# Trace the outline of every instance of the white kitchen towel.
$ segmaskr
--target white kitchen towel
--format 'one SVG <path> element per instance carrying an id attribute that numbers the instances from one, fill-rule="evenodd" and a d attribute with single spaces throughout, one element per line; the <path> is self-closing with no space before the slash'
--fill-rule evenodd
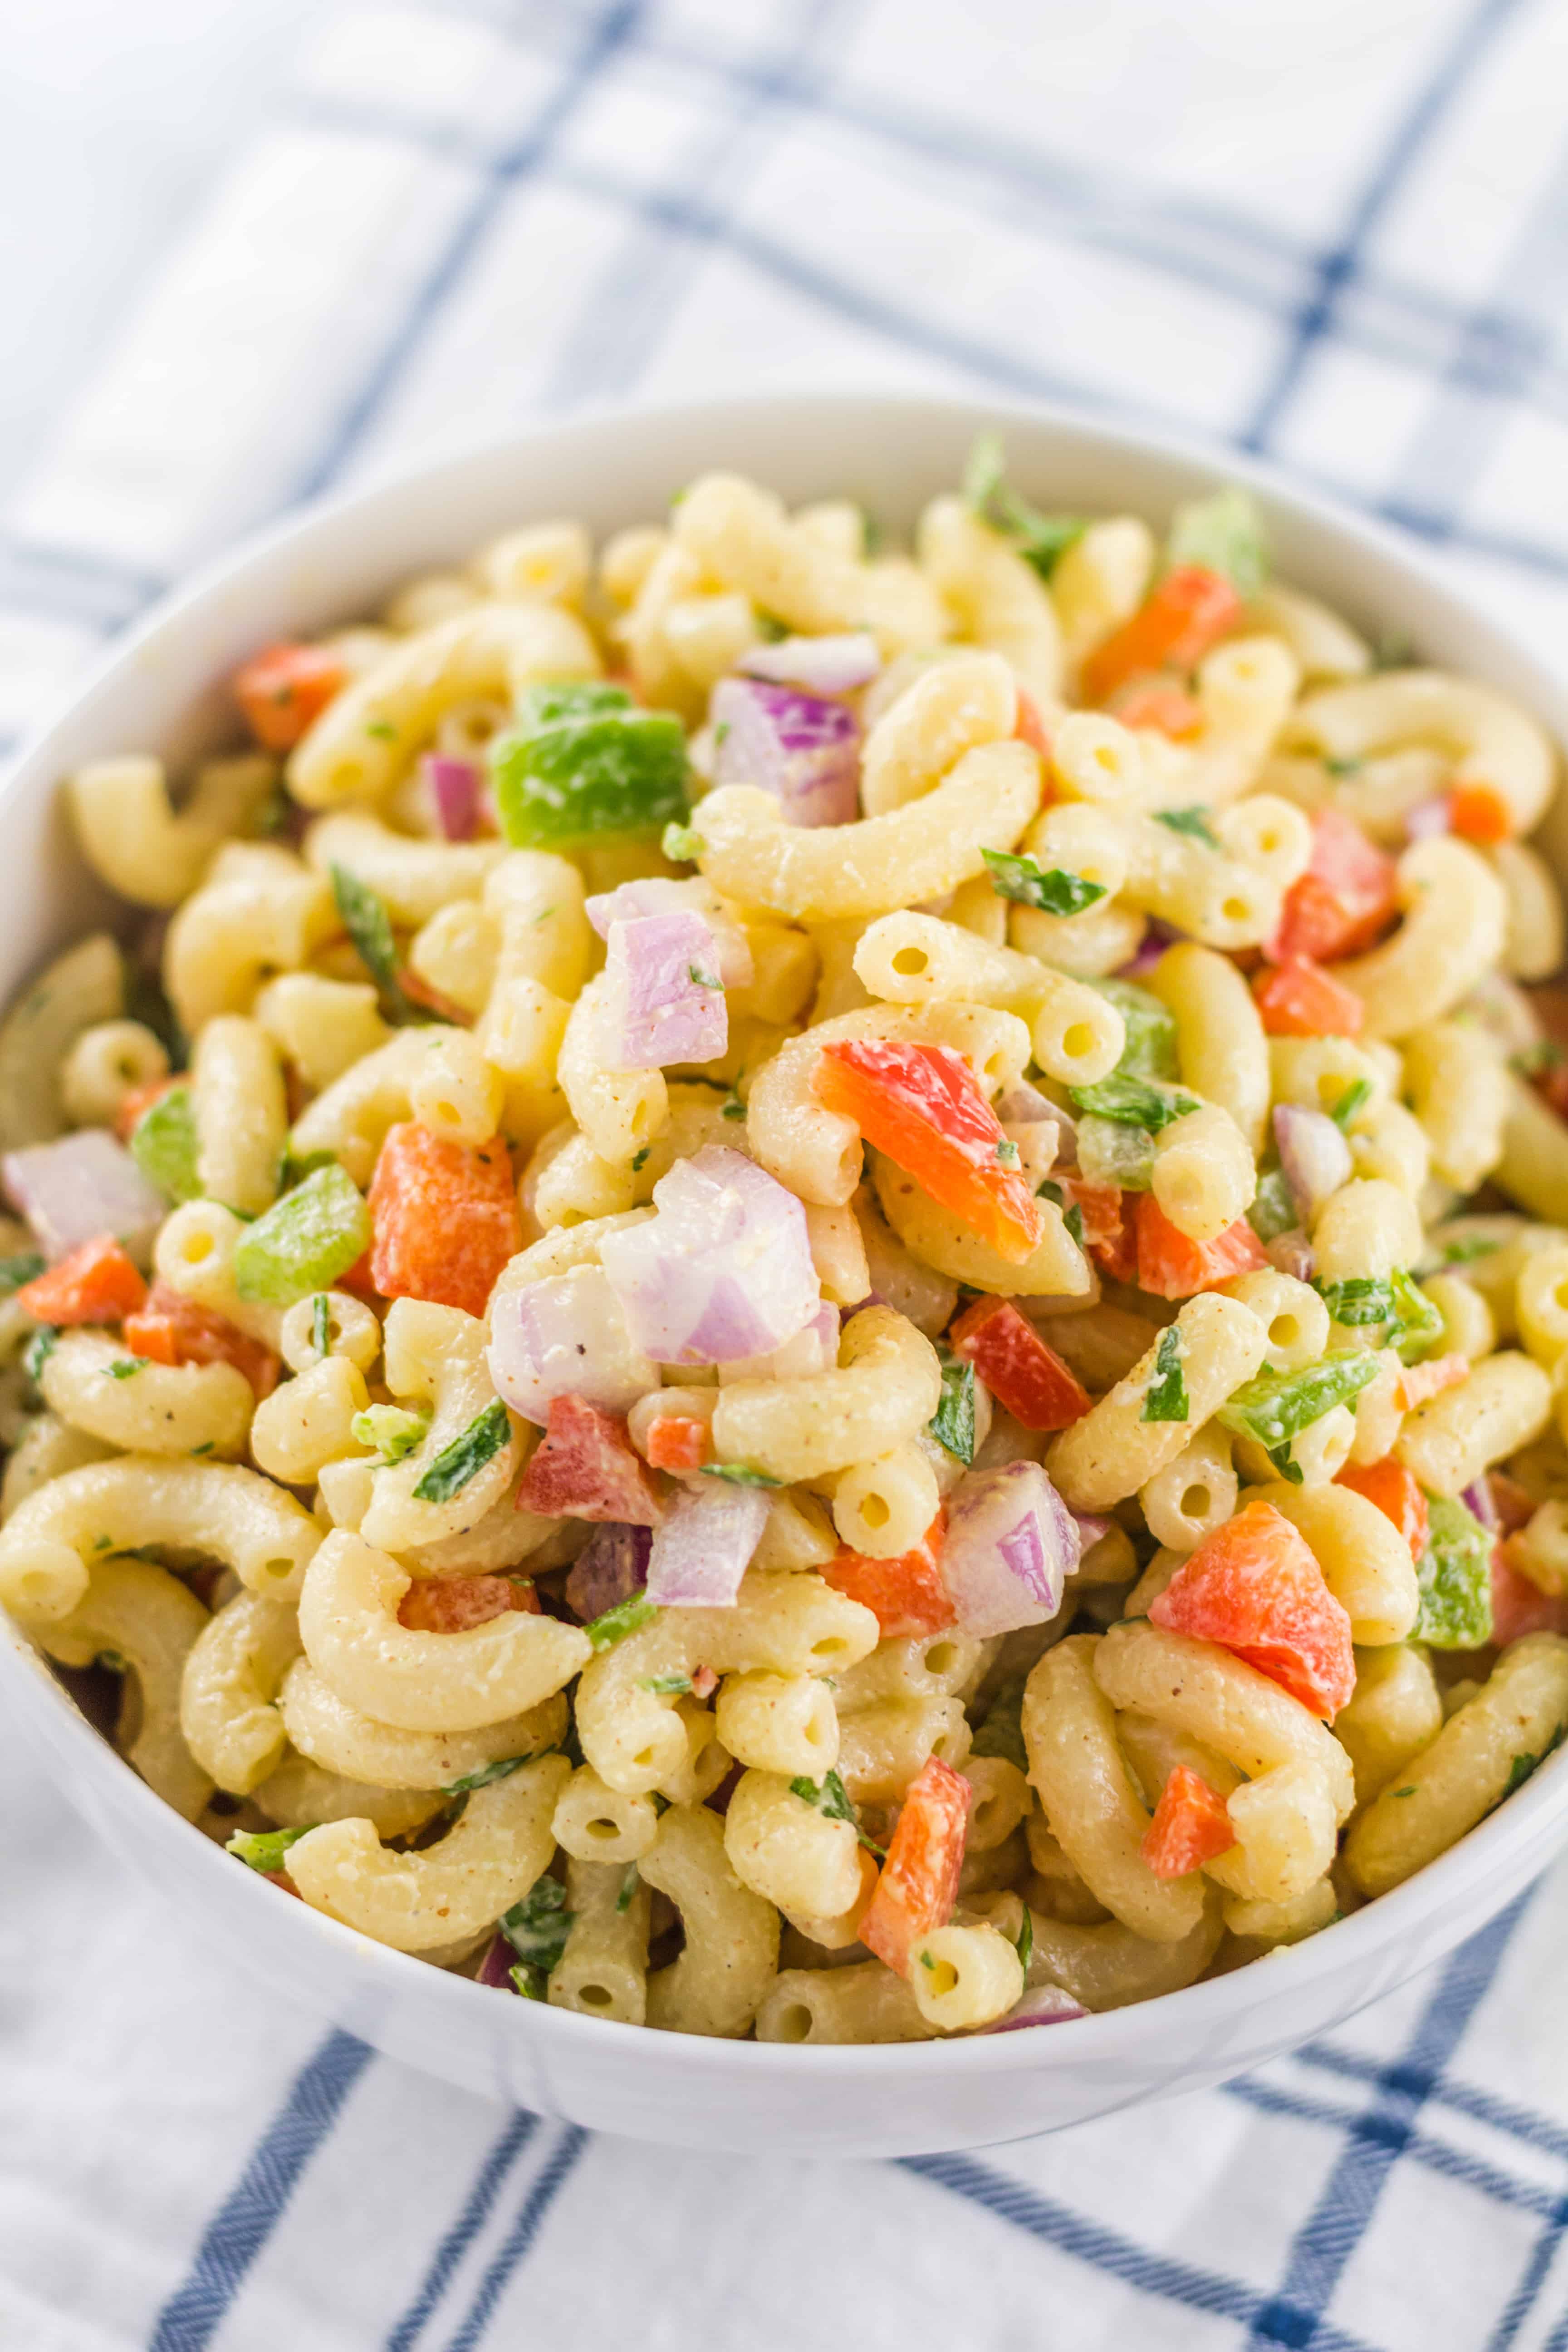
<path id="1" fill-rule="evenodd" d="M 293 501 L 531 417 L 606 398 L 858 383 L 1061 397 L 1261 453 L 1423 535 L 1551 654 L 1568 618 L 1568 193 L 1563 0 L 1100 0 L 1092 10 L 1033 0 L 495 0 L 495 5 L 233 9 L 233 41 L 303 41 L 266 109 L 131 298 L 0 518 L 0 733 L 23 731 L 110 635 L 193 562 Z M 1295 2347 L 1331 2352 L 1568 2352 L 1568 1871 L 1561 1869 L 1438 1973 L 1248 2081 L 1006 2150 L 883 2165 L 670 2155 L 490 2106 L 401 2069 L 256 1990 L 79 1825 L 11 1729 L 0 1732 L 0 2344 L 26 2352 L 497 2352 L 501 2347 L 773 2352 L 931 2340 L 977 2352 Z"/>

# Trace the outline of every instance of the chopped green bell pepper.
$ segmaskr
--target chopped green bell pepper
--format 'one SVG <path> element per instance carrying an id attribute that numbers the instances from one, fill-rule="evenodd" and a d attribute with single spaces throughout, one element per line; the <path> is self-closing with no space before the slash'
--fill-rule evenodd
<path id="1" fill-rule="evenodd" d="M 234 1258 L 235 1285 L 241 1299 L 289 1306 L 316 1291 L 327 1289 L 356 1263 L 372 1241 L 372 1223 L 365 1202 L 342 1168 L 336 1164 L 313 1173 L 251 1223 L 238 1241 Z"/>

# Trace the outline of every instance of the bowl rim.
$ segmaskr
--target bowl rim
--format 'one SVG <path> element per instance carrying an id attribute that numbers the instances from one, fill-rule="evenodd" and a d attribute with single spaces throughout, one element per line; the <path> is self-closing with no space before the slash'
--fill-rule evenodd
<path id="1" fill-rule="evenodd" d="M 966 430 L 1041 431 L 1130 462 L 1164 461 L 1219 486 L 1240 482 L 1279 514 L 1383 562 L 1526 680 L 1525 692 L 1560 738 L 1568 729 L 1563 687 L 1528 644 L 1489 618 L 1421 543 L 1270 462 L 1176 431 L 1103 422 L 1072 404 L 847 385 L 842 388 L 597 404 L 563 419 L 536 418 L 437 454 L 394 462 L 362 483 L 290 509 L 202 562 L 108 646 L 84 676 L 56 698 L 13 757 L 0 803 L 55 760 L 55 740 L 115 678 L 139 664 L 164 632 L 292 546 L 304 554 L 316 533 L 331 538 L 372 511 L 542 445 L 683 424 L 748 422 L 786 410 L 807 429 L 813 416 L 918 415 Z M 840 2044 L 764 2042 L 683 2035 L 683 2060 L 701 2069 L 742 2068 L 748 2075 L 932 2077 L 947 2070 L 1048 2072 L 1054 2048 L 1064 2061 L 1132 2059 L 1157 2021 L 1171 2019 L 1189 2040 L 1234 2013 L 1258 1961 L 1177 1990 L 1074 2020 L 1070 2042 L 999 2032 L 891 2043 Z M 1352 1973 L 1445 1909 L 1459 1922 L 1443 1948 L 1451 1950 L 1471 1931 L 1464 1922 L 1464 1893 L 1477 1876 L 1503 1874 L 1521 1850 L 1568 1831 L 1568 1753 L 1545 1758 L 1525 1785 L 1429 1865 L 1310 1937 L 1264 1954 L 1268 2006 L 1325 1974 Z M 117 1809 L 138 1806 L 153 1838 L 206 1848 L 214 1868 L 232 1869 L 224 1850 L 156 1796 L 48 1676 L 63 1716 L 54 1745 L 78 1744 L 83 1770 L 98 1777 Z M 492 1990 L 371 1939 L 301 1903 L 296 1908 L 302 1931 L 325 1937 L 365 1983 L 385 1969 L 402 1991 L 422 1985 L 432 2004 L 467 2004 Z M 516 2001 L 515 2033 L 560 2037 L 563 2050 L 584 2034 L 640 2036 L 650 2031 L 534 2002 Z M 38 1662 L 24 1629 L 1 1612 L 0 1675 L 29 1679 Z M 231 1899 L 276 1904 L 275 1893 L 247 1870 L 250 1890 Z"/>

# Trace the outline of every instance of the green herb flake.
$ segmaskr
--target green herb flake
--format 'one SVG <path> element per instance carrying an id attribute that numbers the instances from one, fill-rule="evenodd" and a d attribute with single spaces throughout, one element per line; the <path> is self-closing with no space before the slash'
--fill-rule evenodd
<path id="1" fill-rule="evenodd" d="M 1108 895 L 1104 887 L 1066 869 L 1043 866 L 1031 856 L 983 849 L 982 853 L 990 874 L 994 891 L 1000 897 L 1062 918 L 1080 913 Z"/>
<path id="2" fill-rule="evenodd" d="M 1126 1041 L 1114 1075 L 1173 1083 L 1179 1078 L 1176 1023 L 1173 1013 L 1152 992 L 1134 983 L 1112 976 L 1086 982 L 1113 1005 L 1122 1017 Z"/>
<path id="3" fill-rule="evenodd" d="M 1036 1188 L 1036 1198 L 1048 1201 L 1061 1211 L 1065 1228 L 1080 1250 L 1086 1247 L 1085 1228 L 1081 1210 L 1078 1203 L 1068 1200 L 1060 1183 L 1047 1177 Z"/>
<path id="4" fill-rule="evenodd" d="M 1336 1126 L 1343 1132 L 1348 1132 L 1353 1121 L 1370 1099 L 1373 1091 L 1371 1081 L 1363 1076 L 1353 1081 L 1340 1097 L 1330 1114 Z"/>
<path id="5" fill-rule="evenodd" d="M 1424 1359 L 1444 1328 L 1442 1312 L 1423 1292 L 1407 1271 L 1398 1268 L 1390 1278 L 1394 1312 L 1386 1341 L 1407 1365 Z"/>
<path id="6" fill-rule="evenodd" d="M 747 1115 L 747 1107 L 737 1092 L 732 1090 L 721 1107 L 721 1116 L 731 1122 L 743 1120 Z"/>
<path id="7" fill-rule="evenodd" d="M 828 1770 L 819 1784 L 804 1776 L 793 1778 L 790 1782 L 791 1792 L 828 1819 L 846 1822 L 854 1828 L 859 1843 L 875 1855 L 883 1858 L 885 1850 L 875 1843 L 860 1831 L 858 1812 L 837 1770 Z"/>
<path id="8" fill-rule="evenodd" d="M 566 1891 L 563 1883 L 546 1874 L 539 1879 L 521 1900 L 500 1916 L 497 1927 L 518 1955 L 520 1966 L 512 1970 L 513 1980 L 527 1998 L 542 1999 L 547 1979 L 562 1958 L 576 1915 L 566 1908 Z"/>
<path id="9" fill-rule="evenodd" d="M 40 1254 L 29 1251 L 0 1259 L 0 1296 L 10 1296 L 45 1271 L 46 1262 Z"/>
<path id="10" fill-rule="evenodd" d="M 699 1475 L 720 1478 L 731 1485 L 739 1486 L 774 1489 L 780 1487 L 784 1482 L 773 1476 L 742 1464 L 725 1463 L 702 1465 Z"/>
<path id="11" fill-rule="evenodd" d="M 1414 1783 L 1393 1791 L 1393 1796 L 1397 1799 L 1404 1799 L 1411 1797 L 1417 1793 L 1417 1787 Z"/>
<path id="12" fill-rule="evenodd" d="M 977 517 L 1015 543 L 1016 552 L 1047 581 L 1058 562 L 1089 526 L 1084 519 L 1068 515 L 1045 513 L 1007 486 L 1005 474 L 1005 450 L 1000 435 L 985 432 L 973 440 L 963 477 L 962 495 Z"/>
<path id="13" fill-rule="evenodd" d="M 200 1457 L 211 1454 L 216 1449 L 215 1441 L 208 1440 L 190 1449 L 192 1456 Z"/>
<path id="14" fill-rule="evenodd" d="M 672 1672 L 665 1674 L 637 1678 L 637 1687 L 656 1696 L 683 1696 L 690 1693 L 693 1687 L 690 1676 L 681 1673 Z"/>
<path id="15" fill-rule="evenodd" d="M 634 1173 L 640 1172 L 650 1157 L 651 1146 L 643 1146 L 634 1156 L 631 1162 L 631 1169 Z"/>
<path id="16" fill-rule="evenodd" d="M 387 1010 L 396 1021 L 405 1022 L 414 1017 L 414 1009 L 404 995 L 397 975 L 396 954 L 390 913 L 384 899 L 345 867 L 334 862 L 329 871 L 336 907 L 354 948 L 377 985 Z"/>
<path id="17" fill-rule="evenodd" d="M 180 1204 L 199 1197 L 203 1190 L 197 1172 L 198 1143 L 192 1095 L 189 1087 L 179 1086 L 170 1088 L 143 1112 L 132 1131 L 128 1149 L 145 1177 L 172 1202 Z"/>
<path id="18" fill-rule="evenodd" d="M 967 1466 L 973 1464 L 976 1448 L 975 1376 L 973 1366 L 939 1347 L 942 1388 L 938 1409 L 926 1426 L 931 1433 L 944 1449 Z"/>
<path id="19" fill-rule="evenodd" d="M 398 730 L 392 723 L 383 720 L 367 722 L 364 731 L 370 737 L 387 741 L 395 741 L 398 738 Z"/>
<path id="20" fill-rule="evenodd" d="M 58 1345 L 60 1335 L 59 1326 L 43 1325 L 37 1331 L 27 1344 L 22 1358 L 24 1370 L 28 1379 L 37 1384 L 43 1367 Z"/>
<path id="21" fill-rule="evenodd" d="M 922 1948 L 919 1955 L 921 1965 L 929 1971 L 934 1973 L 937 1964 L 933 1957 L 929 1951 Z"/>
<path id="22" fill-rule="evenodd" d="M 1436 1648 L 1468 1650 L 1481 1647 L 1492 1638 L 1491 1565 L 1492 1538 L 1458 1499 L 1427 1496 L 1428 1538 L 1416 1568 L 1420 1599 L 1417 1618 L 1408 1638 Z"/>
<path id="23" fill-rule="evenodd" d="M 640 1591 L 604 1612 L 584 1628 L 595 1654 L 606 1651 L 644 1626 L 658 1614 L 658 1606 Z"/>
<path id="24" fill-rule="evenodd" d="M 1197 841 L 1206 847 L 1217 851 L 1222 845 L 1211 828 L 1208 809 L 1201 804 L 1153 812 L 1154 819 L 1173 833 Z"/>
<path id="25" fill-rule="evenodd" d="M 672 821 L 664 829 L 660 845 L 663 856 L 672 863 L 695 862 L 705 853 L 706 844 L 696 828 Z"/>
<path id="26" fill-rule="evenodd" d="M 493 1760 L 446 1785 L 441 1793 L 449 1798 L 467 1795 L 509 1777 L 534 1759 L 535 1750 Z"/>
<path id="27" fill-rule="evenodd" d="M 1267 545 L 1261 520 L 1249 491 L 1233 484 L 1207 497 L 1182 503 L 1175 510 L 1164 551 L 1169 568 L 1197 567 L 1219 573 L 1229 580 L 1244 602 L 1255 600 L 1268 577 Z"/>
<path id="28" fill-rule="evenodd" d="M 722 984 L 718 976 L 705 971 L 697 964 L 689 964 L 688 969 L 688 977 L 692 985 L 710 991 L 721 990 Z"/>
<path id="29" fill-rule="evenodd" d="M 429 1408 L 407 1409 L 387 1404 L 373 1404 L 353 1415 L 350 1433 L 357 1444 L 376 1450 L 383 1463 L 391 1465 L 404 1459 L 421 1444 L 429 1428 L 431 1414 Z"/>
<path id="30" fill-rule="evenodd" d="M 131 1357 L 116 1360 L 105 1368 L 107 1376 L 118 1381 L 122 1381 L 137 1375 L 145 1370 L 149 1360 Z"/>
<path id="31" fill-rule="evenodd" d="M 227 1841 L 226 1850 L 254 1870 L 273 1874 L 283 1869 L 285 1857 L 289 1848 L 310 1831 L 305 1827 L 278 1829 L 263 1832 L 238 1832 Z"/>
<path id="32" fill-rule="evenodd" d="M 1315 1278 L 1311 1286 L 1324 1300 L 1333 1321 L 1347 1328 L 1369 1328 L 1388 1324 L 1394 1318 L 1394 1297 L 1389 1279 L 1380 1276 L 1362 1276 L 1327 1282 Z"/>
<path id="33" fill-rule="evenodd" d="M 995 1156 L 998 1162 L 1005 1168 L 1014 1169 L 1018 1167 L 1020 1159 L 1019 1149 L 1016 1141 L 1005 1137 L 995 1146 Z"/>
<path id="34" fill-rule="evenodd" d="M 1447 1266 L 1466 1264 L 1497 1253 L 1503 1245 L 1499 1240 L 1481 1236 L 1470 1236 L 1446 1242 L 1442 1246 L 1442 1264 Z"/>
<path id="35" fill-rule="evenodd" d="M 623 1915 L 628 1910 L 636 1894 L 639 1877 L 637 1866 L 635 1862 L 626 1865 L 616 1900 L 615 1908 L 618 1915 Z"/>
<path id="36" fill-rule="evenodd" d="M 1174 1322 L 1163 1328 L 1156 1343 L 1154 1366 L 1148 1381 L 1140 1418 L 1144 1423 L 1186 1423 L 1190 1418 L 1190 1402 L 1183 1370 L 1184 1342 L 1179 1326 Z"/>
<path id="37" fill-rule="evenodd" d="M 1022 1907 L 1022 1919 L 1016 1947 L 1021 1967 L 1026 1976 L 1032 1956 L 1034 1942 L 1032 1916 L 1026 1901 Z"/>
<path id="38" fill-rule="evenodd" d="M 1503 1792 L 1504 1797 L 1511 1795 L 1530 1779 L 1542 1759 L 1540 1755 L 1524 1753 L 1514 1756 L 1511 1759 L 1509 1775 Z"/>
<path id="39" fill-rule="evenodd" d="M 1321 763 L 1328 773 L 1338 780 L 1355 776 L 1361 772 L 1363 763 L 1360 758 L 1329 756 Z"/>
<path id="40" fill-rule="evenodd" d="M 364 1199 L 337 1160 L 311 1173 L 252 1223 L 238 1241 L 234 1256 L 234 1277 L 239 1297 L 244 1300 L 289 1307 L 315 1292 L 327 1289 L 355 1264 L 372 1242 L 371 1220 Z"/>
<path id="41" fill-rule="evenodd" d="M 1259 1240 L 1266 1244 L 1296 1228 L 1300 1223 L 1300 1213 L 1282 1169 L 1276 1168 L 1259 1176 L 1254 1199 L 1247 1213 L 1247 1221 Z"/>
<path id="42" fill-rule="evenodd" d="M 1249 1437 L 1270 1452 L 1271 1460 L 1279 1448 L 1288 1455 L 1294 1438 L 1338 1405 L 1349 1405 L 1378 1374 L 1377 1355 L 1363 1349 L 1331 1352 L 1316 1361 L 1289 1371 L 1266 1371 L 1235 1391 L 1215 1416 L 1231 1433 Z"/>
<path id="43" fill-rule="evenodd" d="M 763 644 L 781 644 L 793 634 L 788 625 L 777 615 L 762 608 L 756 608 L 754 615 Z"/>
<path id="44" fill-rule="evenodd" d="M 1029 1764 L 1022 1730 L 1021 1716 L 1026 1676 L 1021 1675 L 1000 1685 L 973 1734 L 971 1752 L 977 1756 L 1000 1757 L 1027 1774 Z"/>
<path id="45" fill-rule="evenodd" d="M 295 1190 L 311 1175 L 339 1164 L 336 1153 L 329 1150 L 317 1150 L 298 1157 L 286 1149 L 279 1160 L 279 1188 L 280 1195 Z"/>
<path id="46" fill-rule="evenodd" d="M 462 1490 L 487 1464 L 510 1442 L 511 1429 L 507 1408 L 502 1400 L 495 1399 L 434 1459 L 413 1489 L 414 1499 L 442 1504 Z"/>
<path id="47" fill-rule="evenodd" d="M 1141 1128 L 1154 1135 L 1177 1119 L 1201 1108 L 1198 1098 L 1179 1087 L 1115 1073 L 1106 1078 L 1088 1086 L 1068 1087 L 1069 1097 L 1079 1110 L 1118 1124 Z"/>
<path id="48" fill-rule="evenodd" d="M 313 1346 L 318 1357 L 323 1360 L 331 1354 L 331 1312 L 328 1296 L 324 1293 L 317 1293 L 313 1298 L 311 1326 Z"/>

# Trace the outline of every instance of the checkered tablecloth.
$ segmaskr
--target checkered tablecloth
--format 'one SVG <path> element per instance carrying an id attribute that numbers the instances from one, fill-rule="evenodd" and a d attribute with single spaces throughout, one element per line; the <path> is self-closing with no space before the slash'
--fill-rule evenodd
<path id="1" fill-rule="evenodd" d="M 21 266 L 40 328 L 15 341 L 18 425 L 0 477 L 0 738 L 20 735 L 106 639 L 194 562 L 296 499 L 521 420 L 598 400 L 855 383 L 1064 398 L 1261 453 L 1425 536 L 1551 656 L 1568 620 L 1568 168 L 1564 0 L 496 0 L 494 6 L 148 4 L 114 16 L 117 60 L 74 92 L 65 59 L 81 9 L 30 14 L 0 107 L 0 176 L 62 108 L 87 206 L 39 203 Z M 1288 2347 L 1374 2352 L 1568 2352 L 1568 1868 L 1431 1976 L 1286 2062 L 1231 2086 L 1003 2151 L 881 2165 L 670 2155 L 499 2109 L 411 2074 L 237 1980 L 119 1856 L 100 1850 L 0 1725 L 0 2342 L 21 2352 L 486 2352 L 944 2344 L 979 2352 Z M 154 71 L 134 33 L 156 23 Z"/>

